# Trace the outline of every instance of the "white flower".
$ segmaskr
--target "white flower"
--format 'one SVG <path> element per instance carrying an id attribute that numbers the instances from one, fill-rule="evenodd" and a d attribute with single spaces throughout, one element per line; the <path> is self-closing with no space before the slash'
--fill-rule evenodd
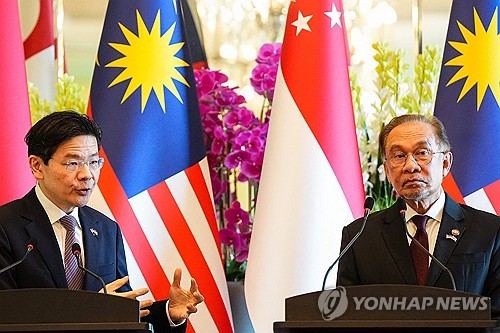
<path id="1" fill-rule="evenodd" d="M 378 176 L 379 174 L 379 179 L 381 182 L 385 182 L 386 180 L 386 176 L 383 164 L 382 164 L 377 168 Z"/>

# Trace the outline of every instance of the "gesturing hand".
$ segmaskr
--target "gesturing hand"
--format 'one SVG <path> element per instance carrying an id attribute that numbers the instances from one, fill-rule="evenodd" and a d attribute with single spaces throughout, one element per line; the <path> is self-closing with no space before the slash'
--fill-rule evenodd
<path id="1" fill-rule="evenodd" d="M 180 285 L 182 274 L 182 270 L 178 267 L 174 273 L 174 278 L 169 293 L 169 305 L 168 309 L 171 320 L 175 323 L 179 323 L 188 318 L 191 313 L 197 312 L 197 305 L 204 301 L 204 297 L 199 293 L 197 284 L 194 278 L 191 279 L 191 285 L 189 290 L 182 289 Z"/>
<path id="2" fill-rule="evenodd" d="M 134 299 L 138 297 L 146 294 L 150 290 L 147 288 L 142 288 L 125 292 L 117 292 L 117 290 L 128 282 L 129 278 L 128 275 L 124 277 L 116 280 L 106 285 L 106 287 L 108 294 L 127 298 Z M 140 316 L 143 317 L 149 314 L 150 310 L 141 310 L 145 307 L 147 307 L 153 304 L 153 300 L 144 300 L 140 302 Z M 103 288 L 98 292 L 103 293 Z"/>

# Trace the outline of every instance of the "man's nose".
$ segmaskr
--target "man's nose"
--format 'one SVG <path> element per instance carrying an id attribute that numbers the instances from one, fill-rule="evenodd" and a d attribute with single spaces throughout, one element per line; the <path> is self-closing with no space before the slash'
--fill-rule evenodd
<path id="1" fill-rule="evenodd" d="M 422 168 L 415 158 L 413 154 L 408 154 L 404 163 L 403 167 L 404 171 L 408 171 L 413 172 Z"/>

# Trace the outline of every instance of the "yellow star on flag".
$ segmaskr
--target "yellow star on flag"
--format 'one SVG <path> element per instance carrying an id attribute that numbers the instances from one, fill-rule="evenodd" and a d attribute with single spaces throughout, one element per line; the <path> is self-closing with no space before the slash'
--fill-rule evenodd
<path id="1" fill-rule="evenodd" d="M 182 103 L 182 99 L 174 83 L 175 80 L 189 87 L 188 83 L 176 68 L 190 66 L 187 62 L 175 56 L 185 43 L 172 43 L 172 37 L 176 26 L 175 21 L 162 36 L 160 30 L 160 10 L 157 14 L 150 32 L 148 30 L 139 12 L 136 10 L 138 31 L 136 35 L 119 22 L 120 29 L 129 44 L 109 43 L 109 45 L 122 54 L 122 57 L 106 64 L 106 67 L 125 68 L 110 84 L 108 88 L 125 81 L 130 80 L 121 102 L 122 104 L 132 93 L 141 87 L 141 112 L 144 112 L 145 107 L 153 91 L 163 111 L 166 111 L 165 107 L 164 86 Z"/>

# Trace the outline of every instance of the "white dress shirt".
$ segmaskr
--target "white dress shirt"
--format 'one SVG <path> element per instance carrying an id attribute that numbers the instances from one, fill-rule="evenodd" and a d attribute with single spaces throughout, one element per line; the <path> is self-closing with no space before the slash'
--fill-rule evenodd
<path id="1" fill-rule="evenodd" d="M 429 247 L 429 252 L 433 255 L 441 223 L 444 210 L 445 198 L 445 194 L 442 188 L 440 188 L 441 193 L 438 199 L 428 210 L 425 215 L 429 216 L 426 226 L 426 230 L 428 235 Z M 408 205 L 406 213 L 406 223 L 409 233 L 413 236 L 416 234 L 417 228 L 411 219 L 415 215 L 420 215 L 416 212 Z M 407 237 L 409 245 L 411 242 L 411 238 Z M 429 264 L 432 260 L 429 256 Z"/>
<path id="2" fill-rule="evenodd" d="M 67 214 L 59 208 L 53 203 L 48 199 L 42 191 L 38 184 L 37 184 L 35 188 L 35 192 L 37 197 L 49 218 L 51 224 L 58 243 L 60 249 L 61 257 L 64 262 L 64 252 L 65 246 L 66 230 L 58 220 Z M 82 265 L 84 265 L 84 251 L 83 236 L 82 227 L 79 219 L 78 212 L 78 206 L 69 214 L 76 219 L 77 223 L 75 227 L 75 236 L 76 242 L 78 242 L 81 248 L 81 253 Z"/>

